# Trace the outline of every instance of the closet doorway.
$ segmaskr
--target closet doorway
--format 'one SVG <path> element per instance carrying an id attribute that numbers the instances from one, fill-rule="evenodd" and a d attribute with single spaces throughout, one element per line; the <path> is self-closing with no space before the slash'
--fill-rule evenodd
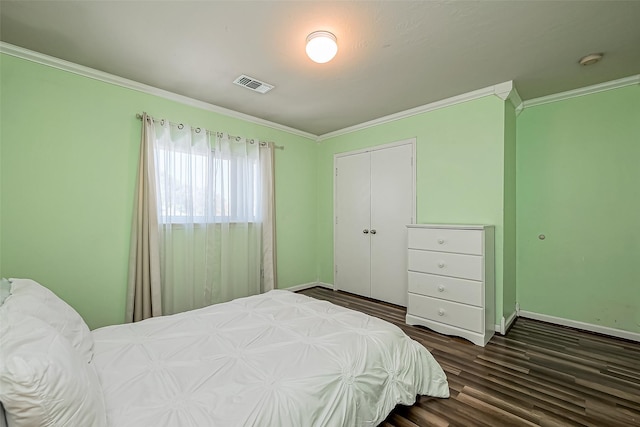
<path id="1" fill-rule="evenodd" d="M 407 304 L 407 224 L 415 223 L 415 156 L 416 138 L 334 155 L 334 282 L 336 289 L 404 306 Z"/>

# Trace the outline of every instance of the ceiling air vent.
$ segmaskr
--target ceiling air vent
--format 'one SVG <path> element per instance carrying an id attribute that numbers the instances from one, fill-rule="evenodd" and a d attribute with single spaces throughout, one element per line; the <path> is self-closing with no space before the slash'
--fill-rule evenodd
<path id="1" fill-rule="evenodd" d="M 260 81 L 254 78 L 244 75 L 242 75 L 235 79 L 233 83 L 263 94 L 269 91 L 274 88 L 274 86 Z"/>

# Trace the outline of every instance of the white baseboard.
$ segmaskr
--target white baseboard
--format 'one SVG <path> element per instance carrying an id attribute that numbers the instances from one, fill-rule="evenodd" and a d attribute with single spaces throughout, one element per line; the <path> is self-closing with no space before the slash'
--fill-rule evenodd
<path id="1" fill-rule="evenodd" d="M 331 284 L 326 283 L 322 282 L 311 282 L 307 283 L 296 285 L 286 288 L 282 288 L 283 290 L 287 290 L 293 292 L 297 292 L 302 290 L 309 289 L 315 287 L 322 287 L 327 288 L 333 290 L 335 290 L 333 285 Z"/>
<path id="2" fill-rule="evenodd" d="M 332 284 L 327 283 L 323 282 L 317 282 L 316 285 L 322 287 L 333 290 L 337 290 L 335 286 Z"/>
<path id="3" fill-rule="evenodd" d="M 501 334 L 501 335 L 505 335 L 517 317 L 517 312 L 515 311 L 512 313 L 506 319 L 503 315 L 500 320 L 500 324 L 496 324 L 495 327 L 495 331 Z"/>
<path id="4" fill-rule="evenodd" d="M 529 318 L 559 325 L 612 336 L 638 342 L 640 342 L 640 333 L 633 332 L 582 322 L 553 316 L 520 310 L 518 314 L 521 317 Z"/>
<path id="5" fill-rule="evenodd" d="M 501 334 L 504 336 L 511 327 L 515 321 L 517 317 L 517 313 L 518 312 L 514 311 L 505 319 L 503 315 L 502 319 L 502 323 L 501 325 L 502 329 Z"/>

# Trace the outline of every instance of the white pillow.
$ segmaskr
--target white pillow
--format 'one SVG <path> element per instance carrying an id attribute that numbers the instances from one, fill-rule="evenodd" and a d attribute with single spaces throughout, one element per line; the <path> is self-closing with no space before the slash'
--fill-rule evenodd
<path id="1" fill-rule="evenodd" d="M 74 309 L 48 289 L 34 281 L 29 279 L 19 279 L 11 278 L 11 293 L 2 306 L 14 314 L 21 313 L 35 317 L 42 320 L 54 328 L 63 335 L 80 354 L 88 364 L 92 359 L 94 342 L 88 327 L 82 318 Z"/>
<path id="2" fill-rule="evenodd" d="M 0 309 L 0 340 L 2 344 L 0 362 L 0 398 L 5 408 L 8 424 L 15 427 L 50 426 L 80 426 L 107 427 L 105 404 L 101 386 L 93 364 L 86 363 L 65 337 L 43 321 L 31 316 L 12 317 L 3 305 Z"/>

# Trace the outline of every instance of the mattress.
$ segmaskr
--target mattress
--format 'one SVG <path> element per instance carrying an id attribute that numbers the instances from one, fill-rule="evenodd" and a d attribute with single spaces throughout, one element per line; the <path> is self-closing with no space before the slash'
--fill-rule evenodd
<path id="1" fill-rule="evenodd" d="M 105 327 L 94 331 L 94 363 L 102 383 L 109 425 L 114 427 L 267 426 L 377 426 L 397 404 L 413 405 L 417 394 L 448 398 L 449 390 L 445 374 L 433 357 L 423 346 L 407 336 L 397 327 L 383 320 L 289 291 L 275 290 L 266 293 L 175 315 L 150 319 L 138 323 Z"/>

